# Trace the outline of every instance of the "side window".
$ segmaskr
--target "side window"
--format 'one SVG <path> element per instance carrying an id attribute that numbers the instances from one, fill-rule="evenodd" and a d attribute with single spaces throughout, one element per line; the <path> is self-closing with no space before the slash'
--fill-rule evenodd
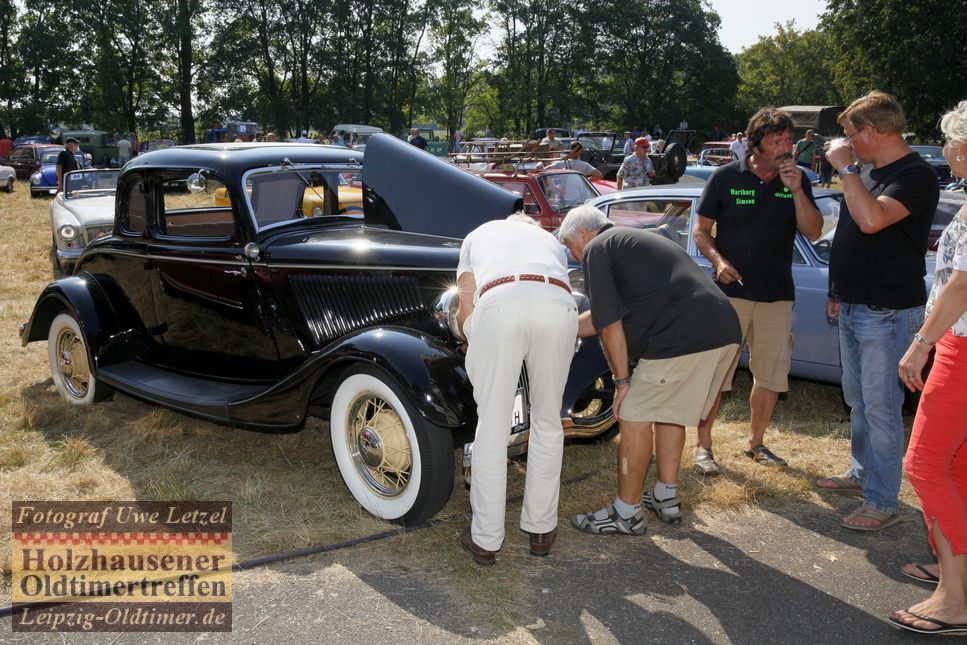
<path id="1" fill-rule="evenodd" d="M 649 199 L 620 201 L 611 205 L 607 213 L 608 218 L 616 225 L 651 230 L 675 242 L 687 252 L 690 227 L 691 200 Z"/>
<path id="2" fill-rule="evenodd" d="M 120 224 L 125 233 L 141 235 L 145 228 L 147 213 L 147 197 L 145 193 L 143 179 L 128 184 L 125 190 L 125 197 L 122 203 L 123 212 Z"/>
<path id="3" fill-rule="evenodd" d="M 213 173 L 204 173 L 204 187 L 200 190 L 185 190 L 190 172 L 162 176 L 161 180 L 163 188 L 159 206 L 158 226 L 162 235 L 186 238 L 229 238 L 235 233 L 235 221 L 226 187 Z"/>
<path id="4" fill-rule="evenodd" d="M 505 189 L 518 194 L 522 196 L 524 207 L 524 212 L 529 215 L 540 215 L 540 206 L 531 188 L 524 182 L 495 182 L 496 184 Z"/>

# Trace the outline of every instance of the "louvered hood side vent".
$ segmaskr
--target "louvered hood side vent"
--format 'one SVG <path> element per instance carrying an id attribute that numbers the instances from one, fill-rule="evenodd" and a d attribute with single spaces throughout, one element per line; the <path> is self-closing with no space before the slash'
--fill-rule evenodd
<path id="1" fill-rule="evenodd" d="M 302 275 L 289 277 L 297 301 L 304 314 L 312 335 L 320 347 L 350 332 L 370 326 L 401 321 L 415 313 L 428 310 L 421 297 L 418 279 L 410 277 L 331 276 Z"/>

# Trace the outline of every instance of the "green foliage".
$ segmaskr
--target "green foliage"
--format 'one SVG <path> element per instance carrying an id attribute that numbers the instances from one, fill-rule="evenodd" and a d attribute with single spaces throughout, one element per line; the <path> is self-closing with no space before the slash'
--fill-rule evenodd
<path id="1" fill-rule="evenodd" d="M 893 92 L 907 108 L 912 128 L 924 136 L 933 134 L 938 116 L 963 96 L 967 50 L 967 17 L 945 0 L 830 0 L 820 30 L 799 31 L 789 22 L 736 57 L 725 50 L 716 36 L 721 21 L 705 0 L 490 0 L 483 4 L 474 0 L 238 0 L 229 7 L 209 0 L 0 0 L 0 123 L 14 132 L 44 132 L 54 126 L 86 123 L 110 130 L 160 130 L 180 121 L 182 137 L 232 118 L 253 121 L 285 138 L 305 129 L 327 132 L 334 123 L 369 123 L 394 132 L 424 118 L 471 135 L 483 130 L 524 135 L 541 126 L 610 128 L 649 127 L 659 122 L 667 130 L 684 120 L 701 132 L 716 124 L 738 130 L 753 111 L 766 104 L 844 104 L 874 87 Z"/>
<path id="2" fill-rule="evenodd" d="M 843 96 L 854 99 L 875 88 L 894 94 L 907 111 L 908 126 L 922 137 L 935 139 L 940 135 L 936 127 L 940 116 L 965 96 L 967 83 L 967 16 L 962 5 L 940 0 L 831 0 L 822 21 L 830 39 L 830 54 L 833 60 L 833 81 Z"/>
<path id="3" fill-rule="evenodd" d="M 830 35 L 819 31 L 796 31 L 794 21 L 783 25 L 776 24 L 776 35 L 760 38 L 756 44 L 743 51 L 738 57 L 741 80 L 736 97 L 737 111 L 742 119 L 747 119 L 760 108 L 766 106 L 797 105 L 842 105 L 844 100 L 830 81 L 833 75 L 832 59 L 824 55 L 832 46 Z"/>

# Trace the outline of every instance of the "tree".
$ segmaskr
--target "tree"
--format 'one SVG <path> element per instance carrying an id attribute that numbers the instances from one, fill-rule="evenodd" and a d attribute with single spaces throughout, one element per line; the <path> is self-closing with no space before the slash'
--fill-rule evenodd
<path id="1" fill-rule="evenodd" d="M 907 111 L 909 127 L 921 137 L 936 138 L 938 118 L 948 109 L 964 98 L 964 89 L 967 85 L 967 18 L 962 7 L 938 0 L 830 0 L 822 23 L 829 36 L 830 49 L 835 61 L 832 81 L 848 102 L 875 88 L 894 94 Z"/>
<path id="2" fill-rule="evenodd" d="M 469 91 L 475 78 L 475 70 L 478 59 L 476 54 L 479 35 L 486 22 L 485 16 L 475 17 L 474 13 L 477 3 L 473 0 L 437 0 L 431 14 L 434 24 L 431 30 L 433 41 L 432 56 L 439 67 L 439 74 L 435 80 L 433 88 L 443 113 L 448 134 L 451 141 L 462 118 Z"/>
<path id="3" fill-rule="evenodd" d="M 790 21 L 784 25 L 776 24 L 776 32 L 774 36 L 760 38 L 758 42 L 738 55 L 740 81 L 736 101 L 739 113 L 747 118 L 764 106 L 799 105 L 841 105 L 844 101 L 830 81 L 833 74 L 833 61 L 824 54 L 832 49 L 828 33 L 814 30 L 800 32 L 796 30 L 794 22 Z"/>

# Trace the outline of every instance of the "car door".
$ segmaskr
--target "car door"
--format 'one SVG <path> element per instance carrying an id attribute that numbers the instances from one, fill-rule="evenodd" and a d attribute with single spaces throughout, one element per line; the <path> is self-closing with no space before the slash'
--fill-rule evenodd
<path id="1" fill-rule="evenodd" d="M 158 214 L 151 235 L 149 269 L 152 273 L 153 290 L 159 314 L 159 329 L 164 347 L 161 364 L 180 371 L 215 378 L 259 382 L 272 380 L 276 375 L 278 353 L 274 337 L 266 318 L 262 298 L 249 261 L 243 254 L 243 228 L 237 225 L 233 207 L 215 204 L 214 191 L 223 186 L 212 174 L 207 177 L 207 189 L 199 193 L 171 190 L 186 178 L 156 174 L 151 180 Z"/>

